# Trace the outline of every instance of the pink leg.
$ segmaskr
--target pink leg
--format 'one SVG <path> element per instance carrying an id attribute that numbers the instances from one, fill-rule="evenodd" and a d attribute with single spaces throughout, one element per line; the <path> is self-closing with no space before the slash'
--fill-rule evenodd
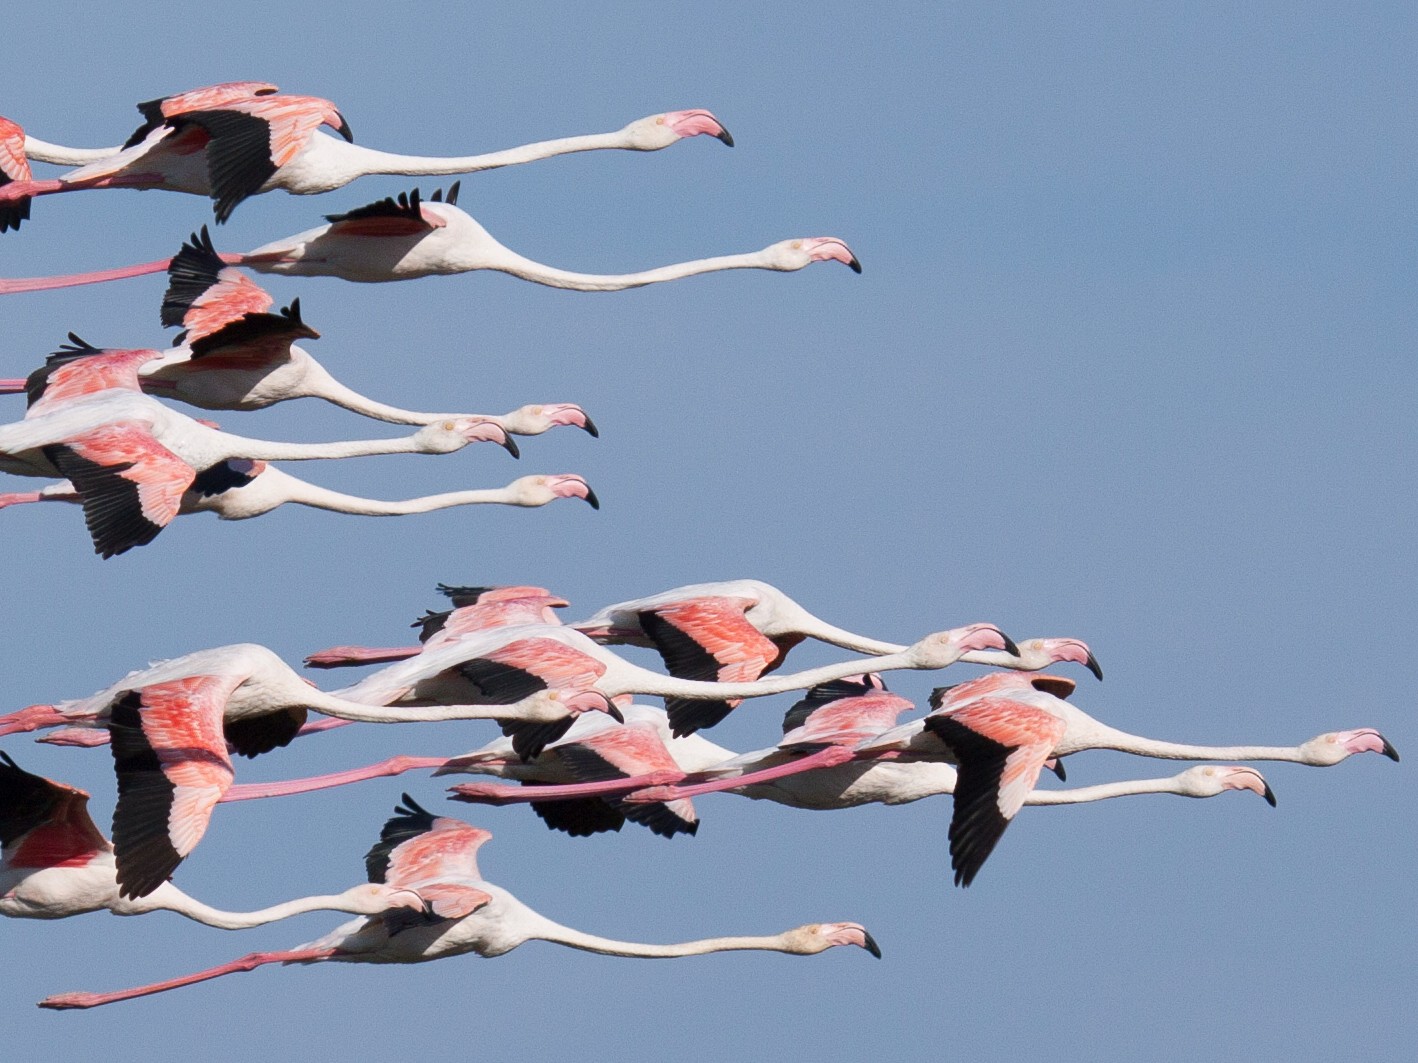
<path id="1" fill-rule="evenodd" d="M 598 796 L 615 796 L 649 787 L 663 787 L 686 777 L 682 772 L 660 771 L 643 775 L 591 783 L 523 787 L 483 783 L 460 784 L 450 788 L 451 799 L 475 803 L 500 804 L 519 802 L 535 802 L 551 800 L 567 800 Z"/>
<path id="2" fill-rule="evenodd" d="M 82 1009 L 153 994 L 211 979 L 231 973 L 253 970 L 260 966 L 273 963 L 310 962 L 328 959 L 340 950 L 332 948 L 252 953 L 225 964 L 192 974 L 131 989 L 104 994 L 83 992 L 59 994 L 45 998 L 38 1006 L 55 1010 Z"/>
<path id="3" fill-rule="evenodd" d="M 71 722 L 69 718 L 58 712 L 52 705 L 33 705 L 4 716 L 0 716 L 0 736 L 56 726 Z"/>
<path id="4" fill-rule="evenodd" d="M 332 718 L 324 718 L 314 722 L 303 725 L 297 733 L 297 737 L 302 737 L 345 726 L 351 725 L 354 721 Z"/>
<path id="5" fill-rule="evenodd" d="M 43 500 L 43 496 L 38 492 L 26 492 L 22 493 L 0 493 L 0 508 L 18 504 L 35 503 Z"/>
<path id="6" fill-rule="evenodd" d="M 300 794 L 375 778 L 395 776 L 413 770 L 439 768 L 448 762 L 446 758 L 396 756 L 385 761 L 365 767 L 308 778 L 265 784 L 238 784 L 231 787 L 220 799 L 220 803 Z"/>
<path id="7" fill-rule="evenodd" d="M 627 796 L 625 800 L 631 803 L 657 803 L 692 797 L 700 794 L 733 789 L 748 784 L 767 781 L 819 768 L 836 766 L 855 759 L 855 753 L 850 747 L 830 746 L 821 750 L 776 766 L 753 772 L 685 785 L 663 786 L 648 788 Z"/>
<path id="8" fill-rule="evenodd" d="M 307 667 L 316 668 L 331 668 L 370 663 L 384 663 L 402 660 L 415 656 L 420 652 L 422 647 L 402 647 L 380 648 L 353 646 L 335 646 L 313 653 L 305 658 L 304 662 Z"/>
<path id="9" fill-rule="evenodd" d="M 10 182 L 0 188 L 0 202 L 63 192 L 89 189 L 130 187 L 145 188 L 160 187 L 164 181 L 163 175 L 155 173 L 136 173 L 132 174 L 117 174 L 86 181 L 67 181 L 63 179 L 51 179 Z"/>
<path id="10" fill-rule="evenodd" d="M 162 272 L 169 268 L 170 258 L 158 261 L 94 272 L 50 277 L 0 279 L 0 295 L 32 291 L 53 289 L 127 278 Z"/>
<path id="11" fill-rule="evenodd" d="M 36 739 L 37 742 L 58 746 L 89 748 L 108 745 L 110 741 L 109 731 L 102 728 L 64 727 Z"/>
<path id="12" fill-rule="evenodd" d="M 10 394 L 24 391 L 25 379 L 9 378 L 0 379 L 0 393 Z"/>

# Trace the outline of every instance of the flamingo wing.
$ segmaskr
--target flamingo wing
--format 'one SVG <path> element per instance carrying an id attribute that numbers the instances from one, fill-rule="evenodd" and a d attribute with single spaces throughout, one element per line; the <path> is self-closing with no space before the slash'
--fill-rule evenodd
<path id="1" fill-rule="evenodd" d="M 195 477 L 193 468 L 155 440 L 146 426 L 133 422 L 114 422 L 42 449 L 46 457 L 79 492 L 87 525 L 97 553 L 106 559 L 152 541 L 178 513 L 182 496 Z"/>
<path id="2" fill-rule="evenodd" d="M 204 834 L 213 809 L 234 779 L 223 726 L 225 703 L 244 677 L 197 675 L 155 684 L 120 694 L 111 707 L 108 721 L 119 794 L 112 826 L 120 896 L 143 897 L 167 880 Z"/>
<path id="3" fill-rule="evenodd" d="M 208 229 L 204 226 L 200 231 L 192 234 L 168 265 L 169 285 L 161 306 L 161 321 L 164 327 L 182 326 L 195 339 L 208 335 L 224 325 L 249 313 L 261 313 L 275 302 L 268 293 L 238 269 L 227 265 L 216 251 Z"/>
<path id="4" fill-rule="evenodd" d="M 97 853 L 111 850 L 111 846 L 93 822 L 87 811 L 88 794 L 82 790 L 24 771 L 6 754 L 0 751 L 0 844 L 4 850 L 4 866 L 14 868 L 40 868 L 86 865 Z"/>
<path id="5" fill-rule="evenodd" d="M 680 769 L 653 726 L 642 724 L 631 724 L 604 729 L 577 742 L 567 742 L 555 747 L 555 752 L 568 767 L 577 782 L 596 782 L 666 771 L 678 773 Z M 690 799 L 680 799 L 670 802 L 634 803 L 601 799 L 602 803 L 624 818 L 648 827 L 653 833 L 668 838 L 680 833 L 696 834 L 700 824 Z M 601 826 L 596 830 L 619 829 L 618 825 L 613 827 Z M 543 814 L 549 826 L 557 827 Z"/>
<path id="6" fill-rule="evenodd" d="M 783 725 L 784 735 L 779 748 L 792 748 L 810 745 L 854 745 L 864 739 L 881 733 L 895 726 L 900 714 L 914 707 L 910 701 L 887 691 L 879 676 L 869 672 L 861 677 L 849 677 L 814 687 L 786 713 Z"/>
<path id="7" fill-rule="evenodd" d="M 491 901 L 491 896 L 471 884 L 483 881 L 476 860 L 477 849 L 492 837 L 490 833 L 453 818 L 434 816 L 404 793 L 395 815 L 384 824 L 379 841 L 366 853 L 366 868 L 369 881 L 417 891 L 429 904 L 434 914 L 442 918 L 460 918 Z"/>
<path id="8" fill-rule="evenodd" d="M 30 181 L 32 174 L 24 149 L 25 136 L 22 127 L 8 119 L 0 116 L 0 188 L 13 181 Z M 0 202 L 0 232 L 19 228 L 22 221 L 29 218 L 31 197 L 25 196 L 17 199 Z"/>
<path id="9" fill-rule="evenodd" d="M 1049 712 L 1000 697 L 984 697 L 952 711 L 928 715 L 922 723 L 955 753 L 959 766 L 949 840 L 956 885 L 969 886 L 1038 779 L 1041 770 L 1065 731 L 1065 722 Z"/>
<path id="10" fill-rule="evenodd" d="M 47 356 L 44 365 L 29 374 L 24 385 L 27 398 L 27 408 L 32 409 L 42 399 L 57 401 L 74 398 L 113 388 L 141 391 L 137 367 L 146 359 L 131 350 L 116 351 L 97 348 L 70 331 L 69 342 Z M 156 357 L 158 352 L 151 350 L 144 352 L 148 358 Z"/>
<path id="11" fill-rule="evenodd" d="M 754 603 L 745 599 L 726 597 L 702 597 L 667 603 L 637 613 L 642 630 L 660 654 L 670 675 L 694 681 L 747 682 L 758 679 L 779 657 L 779 647 L 753 627 L 743 613 Z M 681 737 L 721 722 L 742 699 L 715 700 L 666 698 L 666 708 L 674 736 Z"/>
<path id="12" fill-rule="evenodd" d="M 165 124 L 168 118 L 190 111 L 218 108 L 237 101 L 272 94 L 280 91 L 274 84 L 259 82 L 230 82 L 195 89 L 172 95 L 138 103 L 136 106 L 145 121 L 130 137 L 123 147 L 128 148 L 141 142 L 153 130 Z"/>
<path id="13" fill-rule="evenodd" d="M 422 210 L 420 190 L 416 188 L 410 193 L 400 193 L 397 198 L 389 197 L 344 213 L 327 215 L 326 219 L 331 223 L 329 234 L 343 236 L 394 237 L 426 234 L 436 228 L 446 226 L 446 222 L 435 214 Z M 453 202 L 457 186 L 456 182 L 447 201 Z M 433 201 L 441 199 L 441 191 L 434 194 Z"/>

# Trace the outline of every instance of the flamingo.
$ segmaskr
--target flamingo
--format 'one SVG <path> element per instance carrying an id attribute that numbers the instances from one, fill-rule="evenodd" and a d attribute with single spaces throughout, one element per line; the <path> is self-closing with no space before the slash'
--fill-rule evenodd
<path id="1" fill-rule="evenodd" d="M 619 829 L 628 818 L 665 837 L 697 831 L 697 817 L 689 800 L 623 805 L 618 795 L 684 779 L 688 773 L 708 772 L 733 757 L 733 753 L 698 736 L 673 738 L 663 710 L 633 703 L 622 707 L 623 726 L 603 715 L 579 715 L 564 736 L 527 761 L 517 755 L 512 740 L 504 736 L 473 752 L 450 758 L 399 755 L 369 766 L 307 778 L 271 783 L 237 784 L 221 797 L 222 803 L 294 795 L 417 770 L 433 770 L 435 775 L 474 773 L 519 780 L 524 788 L 512 788 L 514 799 L 530 801 L 535 812 L 551 827 L 578 836 Z M 598 793 L 616 791 L 602 800 Z"/>
<path id="2" fill-rule="evenodd" d="M 1278 760 L 1318 766 L 1331 766 L 1358 752 L 1376 752 L 1398 761 L 1397 750 L 1372 727 L 1324 734 L 1296 747 L 1186 745 L 1135 736 L 1104 725 L 1063 699 L 1074 685 L 1059 676 L 1013 676 L 1006 679 L 995 677 L 934 691 L 931 700 L 934 711 L 923 719 L 898 727 L 860 745 L 856 753 L 864 758 L 887 753 L 906 758 L 921 756 L 955 761 L 961 768 L 949 838 L 956 885 L 969 886 L 1035 783 L 1045 760 L 1089 749 L 1106 749 L 1166 759 L 1213 760 Z"/>
<path id="3" fill-rule="evenodd" d="M 221 86 L 138 105 L 147 120 L 122 149 L 95 159 L 53 181 L 25 181 L 24 195 L 40 195 L 94 188 L 163 189 L 211 196 L 219 224 L 247 197 L 278 188 L 306 196 L 335 190 L 364 175 L 383 174 L 412 176 L 466 174 L 577 152 L 604 149 L 657 151 L 688 137 L 707 134 L 732 147 L 734 139 L 712 113 L 702 109 L 666 112 L 639 119 L 614 132 L 561 138 L 473 156 L 441 158 L 394 154 L 356 146 L 348 124 L 332 102 L 316 97 L 281 94 L 235 90 L 220 98 L 213 93 Z M 51 161 L 73 156 L 69 149 L 35 143 L 34 148 Z M 344 141 L 319 133 L 323 125 L 337 132 Z"/>
<path id="4" fill-rule="evenodd" d="M 304 897 L 252 912 L 226 912 L 201 903 L 166 881 L 142 899 L 122 897 L 117 884 L 113 844 L 100 832 L 87 811 L 88 792 L 25 771 L 0 750 L 0 915 L 24 918 L 53 919 L 106 909 L 116 915 L 127 916 L 162 910 L 173 911 L 195 921 L 222 929 L 242 929 L 317 910 L 335 910 L 371 916 L 393 909 L 424 910 L 424 901 L 416 892 L 379 883 L 362 884 L 337 895 Z"/>
<path id="5" fill-rule="evenodd" d="M 191 487 L 203 492 L 229 484 L 231 477 L 222 467 L 228 460 L 301 460 L 395 453 L 450 453 L 478 440 L 493 441 L 507 447 L 512 441 L 498 425 L 475 419 L 453 419 L 426 426 L 410 436 L 398 439 L 310 444 L 273 443 L 230 435 L 201 424 L 140 393 L 112 388 L 59 403 L 55 409 L 34 410 L 24 421 L 0 427 L 0 470 L 23 475 L 59 475 L 69 480 L 83 500 L 86 522 L 100 556 L 110 557 L 149 542 L 179 513 L 184 493 Z"/>
<path id="6" fill-rule="evenodd" d="M 810 687 L 860 670 L 860 662 L 844 662 L 794 674 L 745 683 L 699 682 L 661 675 L 631 664 L 572 628 L 546 625 L 527 625 L 486 631 L 384 668 L 341 692 L 362 702 L 384 704 L 454 700 L 512 705 L 540 691 L 555 690 L 578 696 L 595 692 L 613 701 L 635 694 L 716 699 L 753 697 Z M 976 624 L 928 636 L 899 653 L 873 659 L 873 669 L 937 669 L 946 667 L 970 650 L 1007 646 L 1008 638 L 992 624 Z M 515 724 L 510 727 L 516 752 L 528 760 L 566 733 L 570 720 L 548 724 Z"/>
<path id="7" fill-rule="evenodd" d="M 492 269 L 552 287 L 586 291 L 622 290 L 704 273 L 746 268 L 796 272 L 816 261 L 836 260 L 861 273 L 861 264 L 845 243 L 834 236 L 784 240 L 756 252 L 700 259 L 627 274 L 587 274 L 563 270 L 530 260 L 499 243 L 475 220 L 455 206 L 458 186 L 455 182 L 445 202 L 440 189 L 425 202 L 417 189 L 343 213 L 327 215 L 328 224 L 273 242 L 246 253 L 221 255 L 224 262 L 268 273 L 303 276 L 337 276 L 351 281 L 372 283 Z M 145 275 L 167 270 L 173 259 L 162 260 L 108 270 L 54 277 L 0 280 L 0 294 L 52 289 Z"/>
<path id="8" fill-rule="evenodd" d="M 775 587 L 758 580 L 735 580 L 691 585 L 607 606 L 588 618 L 570 625 L 603 645 L 628 644 L 656 648 L 671 675 L 692 680 L 751 681 L 779 667 L 790 650 L 805 638 L 813 638 L 856 652 L 877 655 L 900 653 L 906 647 L 854 634 L 819 619 Z M 1101 669 L 1088 646 L 1077 639 L 1034 639 L 999 650 L 975 650 L 961 657 L 964 662 L 1035 671 L 1064 659 L 1084 664 L 1101 679 Z M 734 700 L 717 702 L 670 699 L 666 704 L 677 733 L 684 734 L 719 723 L 738 702 Z"/>
<path id="9" fill-rule="evenodd" d="M 434 648 L 459 639 L 468 634 L 491 628 L 531 623 L 560 624 L 554 609 L 567 607 L 570 603 L 541 587 L 454 587 L 439 583 L 436 589 L 450 599 L 453 609 L 439 611 L 428 611 L 409 626 L 420 629 L 418 646 L 377 648 L 360 646 L 336 646 L 310 654 L 305 659 L 306 667 L 331 668 L 354 664 L 385 663 L 407 659 L 428 648 Z"/>
<path id="10" fill-rule="evenodd" d="M 120 795 L 114 817 L 114 845 L 120 896 L 144 897 L 164 882 L 203 836 L 215 803 L 232 784 L 234 771 L 228 748 L 250 758 L 291 742 L 311 710 L 361 722 L 414 722 L 488 718 L 550 722 L 592 709 L 620 715 L 605 698 L 546 691 L 516 706 L 452 705 L 400 709 L 396 716 L 378 704 L 316 690 L 265 646 L 239 644 L 194 652 L 131 674 L 88 698 L 51 705 L 35 705 L 0 718 L 0 735 L 55 726 L 108 727 Z"/>
<path id="11" fill-rule="evenodd" d="M 31 180 L 31 171 L 24 152 L 25 137 L 22 127 L 0 115 L 0 191 L 12 183 L 24 184 Z M 0 233 L 19 227 L 30 215 L 31 197 L 25 196 L 17 198 L 0 200 Z"/>
<path id="12" fill-rule="evenodd" d="M 300 479 L 260 461 L 230 459 L 205 471 L 182 495 L 177 514 L 213 512 L 222 520 L 244 520 L 262 515 L 289 503 L 327 511 L 368 516 L 392 516 L 421 513 L 466 505 L 495 504 L 531 508 L 540 507 L 561 498 L 581 498 L 598 510 L 600 501 L 583 477 L 576 474 L 538 474 L 521 477 L 502 488 L 463 490 L 394 501 L 365 498 L 333 491 Z M 11 505 L 51 501 L 82 503 L 82 496 L 69 481 L 58 481 L 33 492 L 0 493 L 0 509 Z M 376 657 L 372 660 L 400 659 L 396 657 Z"/>
<path id="13" fill-rule="evenodd" d="M 315 941 L 287 951 L 253 953 L 205 971 L 133 989 L 109 993 L 67 993 L 46 998 L 39 1006 L 54 1009 L 86 1008 L 147 995 L 272 963 L 358 962 L 371 963 L 415 963 L 471 952 L 487 957 L 501 956 L 530 940 L 542 940 L 603 955 L 644 958 L 668 958 L 740 950 L 776 951 L 792 955 L 815 955 L 835 946 L 854 945 L 880 958 L 880 947 L 861 924 L 847 922 L 807 924 L 775 935 L 718 937 L 669 945 L 642 944 L 599 937 L 554 922 L 517 900 L 510 892 L 483 879 L 476 862 L 476 853 L 492 834 L 451 817 L 435 817 L 405 794 L 366 859 L 370 880 L 417 891 L 432 905 L 433 918 L 397 913 L 351 921 Z"/>
<path id="14" fill-rule="evenodd" d="M 298 298 L 278 313 L 268 313 L 275 300 L 238 269 L 225 266 L 209 242 L 194 234 L 193 243 L 185 244 L 169 268 L 170 284 L 161 308 L 164 326 L 183 325 L 182 343 L 138 367 L 138 386 L 149 392 L 211 410 L 255 410 L 300 397 L 319 398 L 368 417 L 393 423 L 426 424 L 463 415 L 411 411 L 369 399 L 339 382 L 294 340 L 320 335 L 302 320 Z M 474 415 L 496 423 L 510 434 L 537 435 L 561 424 L 579 427 L 594 437 L 600 432 L 582 407 L 571 403 L 527 404 L 504 415 Z M 31 406 L 42 400 L 53 371 L 49 363 L 26 379 L 0 380 L 0 392 L 27 391 Z M 103 357 L 90 352 L 86 365 L 65 364 L 62 371 L 72 375 L 97 373 Z"/>

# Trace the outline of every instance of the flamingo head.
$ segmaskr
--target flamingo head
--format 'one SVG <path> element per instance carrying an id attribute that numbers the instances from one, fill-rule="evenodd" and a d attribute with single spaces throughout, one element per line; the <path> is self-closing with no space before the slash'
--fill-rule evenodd
<path id="1" fill-rule="evenodd" d="M 501 425 L 494 420 L 477 417 L 456 417 L 441 420 L 426 426 L 414 436 L 421 453 L 451 453 L 473 442 L 493 442 L 503 447 L 515 458 L 521 456 L 518 447 Z"/>
<path id="2" fill-rule="evenodd" d="M 586 712 L 597 711 L 605 713 L 618 722 L 623 724 L 625 719 L 616 701 L 626 700 L 622 697 L 612 698 L 596 690 L 582 691 L 553 691 L 570 716 L 574 717 Z"/>
<path id="3" fill-rule="evenodd" d="M 1018 644 L 1020 663 L 1016 667 L 1028 670 L 1038 670 L 1059 662 L 1073 662 L 1085 666 L 1100 682 L 1103 677 L 1101 667 L 1087 644 L 1081 640 L 1070 638 L 1035 638 L 1022 641 Z"/>
<path id="4" fill-rule="evenodd" d="M 1203 765 L 1191 768 L 1178 774 L 1174 780 L 1178 785 L 1178 792 L 1185 796 L 1198 797 L 1212 797 L 1229 790 L 1248 790 L 1262 797 L 1271 807 L 1276 807 L 1276 799 L 1265 778 L 1253 768 L 1235 765 Z"/>
<path id="5" fill-rule="evenodd" d="M 576 474 L 560 474 L 545 477 L 547 487 L 556 498 L 582 498 L 594 509 L 600 509 L 599 500 L 594 491 L 582 477 Z"/>
<path id="6" fill-rule="evenodd" d="M 787 240 L 770 246 L 760 253 L 764 259 L 764 267 L 782 271 L 793 271 L 801 269 L 817 261 L 835 260 L 846 265 L 859 275 L 862 271 L 861 263 L 845 242 L 835 237 L 816 237 Z"/>
<path id="7" fill-rule="evenodd" d="M 347 903 L 351 912 L 363 915 L 377 915 L 393 909 L 407 909 L 422 913 L 428 912 L 428 904 L 421 895 L 412 889 L 392 887 L 383 883 L 367 883 L 351 888 L 342 895 L 342 900 Z"/>
<path id="8" fill-rule="evenodd" d="M 594 423 L 579 405 L 568 403 L 555 404 L 538 404 L 526 405 L 500 418 L 500 422 L 509 432 L 520 435 L 538 435 L 554 427 L 568 425 L 581 428 L 593 437 L 599 437 L 599 431 Z"/>
<path id="9" fill-rule="evenodd" d="M 701 108 L 663 113 L 646 117 L 629 124 L 622 131 L 632 150 L 659 150 L 685 138 L 706 134 L 715 138 L 732 147 L 735 142 L 727 130 L 712 113 Z"/>
<path id="10" fill-rule="evenodd" d="M 862 948 L 877 958 L 881 958 L 881 950 L 871 935 L 861 924 L 848 922 L 809 924 L 788 932 L 785 936 L 787 947 L 785 951 L 794 954 L 810 955 L 822 952 L 834 946 L 853 945 Z"/>
<path id="11" fill-rule="evenodd" d="M 1306 763 L 1321 766 L 1336 764 L 1356 753 L 1368 752 L 1379 753 L 1397 762 L 1400 758 L 1398 752 L 1382 734 L 1370 727 L 1323 734 L 1303 744 L 1301 748 Z"/>
<path id="12" fill-rule="evenodd" d="M 991 649 L 1004 649 L 1013 654 L 1016 648 L 1012 640 L 996 627 L 989 624 L 973 624 L 959 628 L 931 634 L 909 647 L 907 652 L 914 661 L 909 667 L 925 669 L 936 669 L 943 668 L 958 661 L 963 654 L 976 650 Z"/>

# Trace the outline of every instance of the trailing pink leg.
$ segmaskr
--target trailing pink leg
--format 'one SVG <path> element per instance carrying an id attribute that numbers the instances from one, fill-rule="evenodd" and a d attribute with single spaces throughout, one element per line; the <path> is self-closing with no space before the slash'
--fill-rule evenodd
<path id="1" fill-rule="evenodd" d="M 349 725 L 355 721 L 333 718 L 325 718 L 302 726 L 297 733 L 298 738 Z"/>
<path id="2" fill-rule="evenodd" d="M 10 394 L 24 391 L 26 380 L 17 378 L 5 378 L 0 380 L 0 393 Z"/>
<path id="3" fill-rule="evenodd" d="M 33 731 L 42 728 L 58 726 L 71 721 L 51 705 L 33 705 L 4 716 L 0 716 L 0 736 Z"/>
<path id="4" fill-rule="evenodd" d="M 333 948 L 252 953 L 225 964 L 188 975 L 131 989 L 107 993 L 74 992 L 50 996 L 39 1002 L 39 1007 L 57 1010 L 90 1008 L 114 1002 L 158 993 L 233 973 L 253 970 L 260 966 L 273 963 L 309 962 L 328 959 L 340 950 Z"/>
<path id="5" fill-rule="evenodd" d="M 537 802 L 549 800 L 568 800 L 600 796 L 615 796 L 649 787 L 666 787 L 686 777 L 683 772 L 659 771 L 642 775 L 598 782 L 558 785 L 511 786 L 487 783 L 466 783 L 450 787 L 451 799 L 475 803 L 501 804 L 520 802 Z"/>
<path id="6" fill-rule="evenodd" d="M 61 288 L 121 279 L 163 272 L 169 267 L 170 258 L 152 262 L 100 271 L 51 277 L 0 279 L 0 295 Z"/>
<path id="7" fill-rule="evenodd" d="M 683 785 L 658 786 L 641 790 L 627 796 L 625 800 L 631 803 L 658 803 L 692 797 L 700 794 L 732 789 L 757 782 L 763 782 L 815 769 L 836 766 L 855 759 L 855 752 L 848 746 L 830 746 L 823 749 L 783 764 L 753 772 Z"/>
<path id="8" fill-rule="evenodd" d="M 219 799 L 220 803 L 291 795 L 325 789 L 374 778 L 391 777 L 413 770 L 438 768 L 447 763 L 447 758 L 396 756 L 385 761 L 364 767 L 318 776 L 273 783 L 234 785 Z"/>
<path id="9" fill-rule="evenodd" d="M 386 663 L 407 659 L 417 655 L 423 647 L 398 647 L 380 648 L 353 646 L 335 646 L 313 653 L 304 659 L 305 666 L 313 668 L 332 668 L 369 663 Z"/>

